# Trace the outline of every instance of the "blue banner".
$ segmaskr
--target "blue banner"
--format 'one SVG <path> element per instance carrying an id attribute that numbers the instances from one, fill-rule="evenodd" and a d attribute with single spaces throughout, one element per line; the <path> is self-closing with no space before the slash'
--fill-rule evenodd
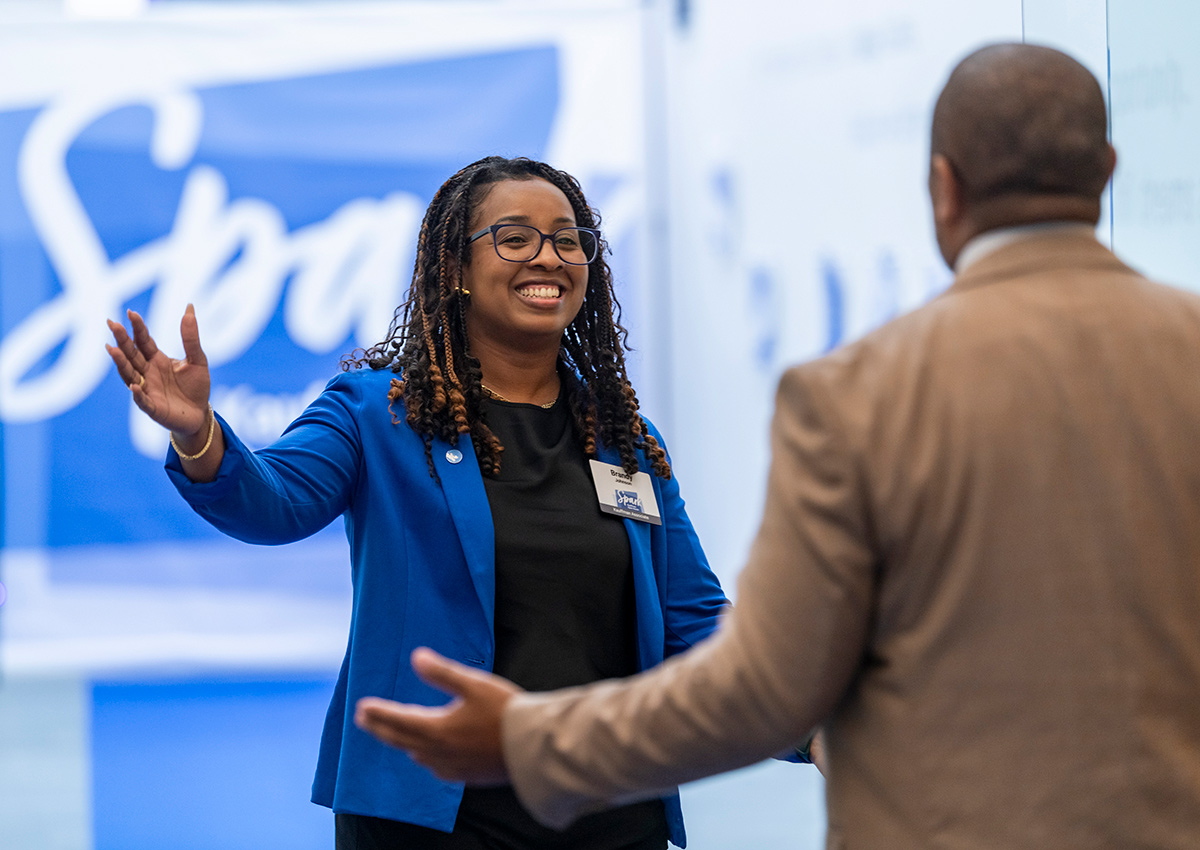
<path id="1" fill-rule="evenodd" d="M 427 201 L 446 177 L 475 158 L 494 153 L 542 158 L 560 104 L 558 54 L 552 46 L 183 91 L 147 89 L 143 95 L 91 100 L 74 94 L 40 109 L 0 112 L 0 411 L 4 418 L 10 503 L 6 525 L 8 546 L 52 546 L 181 540 L 216 536 L 176 497 L 161 468 L 167 436 L 134 409 L 104 350 L 107 318 L 122 318 L 127 305 L 143 313 L 160 345 L 178 356 L 178 321 L 187 303 L 195 303 L 204 345 L 213 369 L 213 403 L 252 446 L 268 443 L 317 394 L 346 352 L 381 340 L 411 277 L 415 239 Z"/>

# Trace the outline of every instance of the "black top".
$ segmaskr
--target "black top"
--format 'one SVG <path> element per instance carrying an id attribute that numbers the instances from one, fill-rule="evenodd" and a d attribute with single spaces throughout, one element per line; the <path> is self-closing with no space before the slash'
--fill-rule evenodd
<path id="1" fill-rule="evenodd" d="M 600 512 L 588 461 L 570 425 L 568 406 L 562 399 L 550 409 L 491 400 L 485 407 L 487 422 L 504 447 L 498 476 L 483 478 L 495 528 L 495 672 L 530 690 L 548 690 L 637 673 L 636 633 L 631 550 L 623 520 Z"/>
<path id="2" fill-rule="evenodd" d="M 483 477 L 495 529 L 495 672 L 530 690 L 547 690 L 633 674 L 638 671 L 631 547 L 622 519 L 600 512 L 588 460 L 570 424 L 568 406 L 562 394 L 551 409 L 490 399 L 485 402 L 485 419 L 504 447 L 497 477 Z M 665 841 L 667 829 L 661 800 L 653 800 L 585 817 L 562 833 L 540 826 L 519 805 L 511 788 L 467 789 L 457 822 L 523 847 L 613 850 L 657 834 Z"/>

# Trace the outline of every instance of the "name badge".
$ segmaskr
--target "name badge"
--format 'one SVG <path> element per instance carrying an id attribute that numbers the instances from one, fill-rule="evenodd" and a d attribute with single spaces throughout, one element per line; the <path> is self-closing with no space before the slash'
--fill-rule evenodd
<path id="1" fill-rule="evenodd" d="M 590 459 L 591 470 L 601 512 L 658 525 L 662 524 L 651 478 L 647 473 L 639 471 L 630 476 L 619 466 Z"/>

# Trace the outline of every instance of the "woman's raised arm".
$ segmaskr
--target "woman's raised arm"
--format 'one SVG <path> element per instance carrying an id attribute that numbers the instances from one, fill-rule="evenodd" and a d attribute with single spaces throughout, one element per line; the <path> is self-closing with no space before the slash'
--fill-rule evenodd
<path id="1" fill-rule="evenodd" d="M 189 303 L 181 321 L 180 331 L 185 355 L 183 361 L 170 358 L 157 347 L 141 316 L 132 310 L 128 312 L 132 335 L 119 323 L 109 320 L 108 325 L 117 345 L 105 346 L 122 379 L 130 389 L 135 404 L 154 421 L 171 431 L 171 440 L 180 457 L 184 471 L 192 481 L 211 481 L 216 477 L 224 452 L 223 432 L 217 425 L 209 403 L 210 375 L 206 357 L 201 347 L 194 309 Z"/>

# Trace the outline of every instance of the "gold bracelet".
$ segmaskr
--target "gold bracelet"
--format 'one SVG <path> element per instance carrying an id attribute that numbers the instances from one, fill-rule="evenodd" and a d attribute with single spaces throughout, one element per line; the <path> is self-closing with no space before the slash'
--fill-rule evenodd
<path id="1" fill-rule="evenodd" d="M 215 431 L 215 414 L 210 402 L 208 408 L 209 427 L 207 439 L 202 449 L 197 453 L 193 455 L 184 454 L 176 442 L 172 432 L 169 438 L 172 446 L 179 456 L 181 460 L 192 461 L 199 459 L 208 451 L 212 444 Z"/>

